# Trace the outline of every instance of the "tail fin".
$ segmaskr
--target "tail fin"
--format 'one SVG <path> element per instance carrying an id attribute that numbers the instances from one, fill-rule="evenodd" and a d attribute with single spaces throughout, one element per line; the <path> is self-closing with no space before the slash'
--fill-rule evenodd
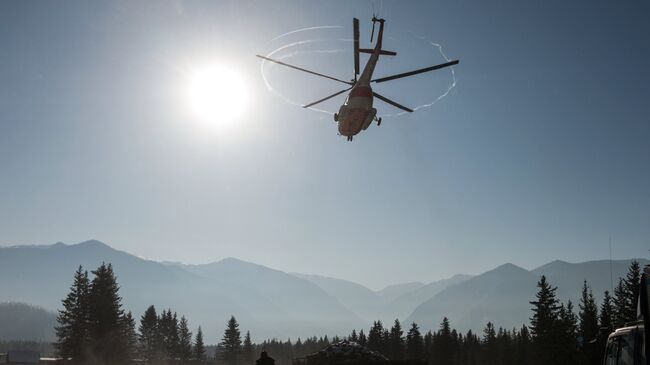
<path id="1" fill-rule="evenodd" d="M 397 54 L 397 53 L 393 51 L 381 50 L 380 49 L 380 54 L 383 55 L 396 56 Z M 374 49 L 366 49 L 360 48 L 358 51 L 358 52 L 371 54 L 374 53 Z"/>

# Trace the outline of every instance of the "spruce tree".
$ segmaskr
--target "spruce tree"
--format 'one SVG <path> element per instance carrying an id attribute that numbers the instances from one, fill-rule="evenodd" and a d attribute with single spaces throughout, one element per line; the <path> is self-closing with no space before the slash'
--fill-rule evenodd
<path id="1" fill-rule="evenodd" d="M 400 323 L 398 319 L 395 319 L 394 324 L 390 329 L 389 340 L 389 358 L 392 360 L 402 360 L 404 357 L 404 344 L 403 331 Z"/>
<path id="2" fill-rule="evenodd" d="M 524 325 L 519 331 L 517 338 L 517 350 L 516 364 L 530 364 L 530 353 L 531 341 L 530 334 L 528 330 L 527 326 Z"/>
<path id="3" fill-rule="evenodd" d="M 453 355 L 452 344 L 451 329 L 449 321 L 447 317 L 444 317 L 440 325 L 440 328 L 433 340 L 433 358 L 438 362 L 445 364 L 450 364 L 453 360 Z"/>
<path id="4" fill-rule="evenodd" d="M 598 310 L 591 290 L 585 280 L 583 283 L 582 293 L 579 305 L 579 333 L 582 338 L 584 343 L 594 340 L 598 335 L 599 331 L 598 322 Z"/>
<path id="5" fill-rule="evenodd" d="M 424 358 L 424 342 L 418 326 L 414 321 L 406 336 L 407 359 L 412 360 L 420 360 Z"/>
<path id="6" fill-rule="evenodd" d="M 239 326 L 234 316 L 232 316 L 228 322 L 221 341 L 219 344 L 219 348 L 222 358 L 227 365 L 236 365 L 237 363 L 238 357 L 241 351 L 241 336 L 238 328 Z"/>
<path id="7" fill-rule="evenodd" d="M 358 343 L 362 346 L 367 346 L 368 344 L 368 340 L 363 330 L 364 329 L 361 329 L 358 336 Z"/>
<path id="8" fill-rule="evenodd" d="M 127 361 L 129 353 L 127 339 L 124 338 L 124 315 L 119 294 L 119 287 L 111 264 L 102 263 L 93 273 L 94 277 L 90 285 L 89 294 L 89 331 L 91 339 L 91 346 L 96 362 L 110 363 L 114 364 Z"/>
<path id="9" fill-rule="evenodd" d="M 189 331 L 187 319 L 182 315 L 178 328 L 178 334 L 179 338 L 178 349 L 178 358 L 182 361 L 189 361 L 192 357 L 192 333 Z"/>
<path id="10" fill-rule="evenodd" d="M 134 359 L 136 356 L 138 348 L 138 335 L 136 331 L 136 327 L 135 320 L 132 315 L 131 310 L 124 316 L 123 323 L 123 328 L 124 332 L 123 335 L 126 341 L 127 347 L 127 359 Z"/>
<path id="11" fill-rule="evenodd" d="M 370 329 L 368 335 L 368 342 L 367 346 L 370 350 L 382 352 L 382 336 L 384 329 L 381 321 L 373 321 L 373 325 Z"/>
<path id="12" fill-rule="evenodd" d="M 623 322 L 633 322 L 637 320 L 637 307 L 640 287 L 639 289 L 641 273 L 640 264 L 635 260 L 633 260 L 628 270 L 628 272 L 624 281 L 625 295 L 625 307 L 622 316 Z"/>
<path id="13" fill-rule="evenodd" d="M 557 361 L 561 364 L 573 365 L 576 361 L 578 348 L 576 347 L 578 331 L 578 319 L 575 314 L 572 302 L 568 300 L 566 307 L 563 303 L 560 307 L 558 314 L 558 321 L 556 331 L 556 338 L 557 342 L 556 353 Z"/>
<path id="14" fill-rule="evenodd" d="M 243 360 L 242 358 L 244 364 L 253 364 L 255 357 L 255 351 L 254 346 L 251 339 L 250 333 L 251 332 L 247 331 L 244 337 L 243 346 L 242 345 Z M 299 337 L 296 343 L 296 347 L 301 347 L 301 342 Z"/>
<path id="15" fill-rule="evenodd" d="M 349 341 L 354 342 L 358 342 L 358 336 L 355 329 L 353 329 L 352 332 L 348 338 Z"/>
<path id="16" fill-rule="evenodd" d="M 624 280 L 620 277 L 617 285 L 614 289 L 613 307 L 612 316 L 612 320 L 614 328 L 618 328 L 623 327 L 626 322 L 627 303 L 626 302 L 627 298 L 625 290 Z"/>
<path id="17" fill-rule="evenodd" d="M 156 360 L 160 358 L 161 340 L 158 324 L 158 317 L 155 308 L 152 304 L 145 312 L 140 319 L 139 334 L 138 343 L 139 341 L 139 352 L 141 357 L 148 363 Z"/>
<path id="18" fill-rule="evenodd" d="M 614 331 L 613 324 L 613 310 L 612 299 L 608 290 L 607 289 L 604 293 L 603 303 L 601 305 L 599 321 L 599 327 L 605 329 L 607 334 L 608 334 Z"/>
<path id="19" fill-rule="evenodd" d="M 206 360 L 206 352 L 203 340 L 203 335 L 201 327 L 199 325 L 195 339 L 194 346 L 194 357 L 197 361 L 202 362 Z"/>
<path id="20" fill-rule="evenodd" d="M 74 362 L 84 363 L 87 358 L 87 349 L 89 341 L 88 324 L 88 307 L 89 285 L 88 273 L 80 265 L 74 275 L 74 280 L 69 293 L 63 301 L 63 309 L 58 311 L 56 331 L 57 340 L 55 344 L 56 351 L 58 356 L 65 359 L 72 358 Z"/>
<path id="21" fill-rule="evenodd" d="M 550 285 L 544 275 L 542 275 L 537 285 L 539 289 L 536 295 L 536 300 L 531 301 L 533 316 L 530 320 L 531 321 L 530 330 L 533 342 L 533 358 L 536 364 L 551 364 L 558 363 L 557 351 L 558 349 L 558 339 L 557 332 L 559 317 L 559 306 L 555 294 L 557 288 Z"/>
<path id="22" fill-rule="evenodd" d="M 433 363 L 432 355 L 433 353 L 433 340 L 434 336 L 431 330 L 430 330 L 425 333 L 425 334 L 423 338 L 424 346 L 424 359 L 428 361 L 426 362 Z"/>
<path id="23" fill-rule="evenodd" d="M 498 359 L 497 346 L 497 335 L 493 323 L 488 322 L 486 326 L 483 331 L 483 338 L 482 342 L 483 348 L 483 357 L 485 365 L 490 365 L 499 363 Z"/>

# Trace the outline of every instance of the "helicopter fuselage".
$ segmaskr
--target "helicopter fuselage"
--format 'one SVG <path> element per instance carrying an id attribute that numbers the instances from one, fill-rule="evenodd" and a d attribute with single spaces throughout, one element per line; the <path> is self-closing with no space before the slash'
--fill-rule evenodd
<path id="1" fill-rule="evenodd" d="M 373 93 L 370 84 L 375 67 L 381 53 L 384 23 L 383 19 L 379 19 L 380 25 L 376 45 L 358 80 L 356 80 L 345 102 L 340 108 L 338 113 L 333 116 L 338 125 L 338 130 L 340 135 L 346 136 L 351 141 L 353 136 L 368 128 L 373 120 L 381 121 L 376 116 L 377 111 L 373 106 Z"/>

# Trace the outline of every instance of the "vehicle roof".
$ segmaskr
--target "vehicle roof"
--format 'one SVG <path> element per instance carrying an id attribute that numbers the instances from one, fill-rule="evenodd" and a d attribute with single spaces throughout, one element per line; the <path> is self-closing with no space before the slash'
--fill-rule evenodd
<path id="1" fill-rule="evenodd" d="M 637 328 L 641 329 L 644 327 L 643 324 L 637 324 L 639 325 L 635 325 L 619 328 L 617 329 L 608 336 L 608 338 L 625 335 L 636 330 Z"/>

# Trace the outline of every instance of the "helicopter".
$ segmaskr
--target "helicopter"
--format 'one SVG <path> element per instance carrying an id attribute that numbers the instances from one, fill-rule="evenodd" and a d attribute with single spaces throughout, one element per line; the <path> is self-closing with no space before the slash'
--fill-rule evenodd
<path id="1" fill-rule="evenodd" d="M 371 49 L 360 48 L 359 35 L 359 19 L 353 17 L 354 69 L 354 79 L 347 81 L 313 71 L 260 55 L 255 55 L 261 59 L 311 74 L 349 85 L 349 87 L 333 94 L 303 106 L 303 108 L 308 108 L 349 91 L 348 95 L 344 103 L 334 115 L 334 121 L 338 123 L 338 129 L 339 135 L 346 136 L 348 141 L 352 141 L 354 136 L 367 129 L 373 121 L 377 121 L 377 126 L 381 125 L 382 118 L 377 116 L 377 111 L 373 106 L 374 97 L 406 112 L 413 112 L 414 110 L 402 105 L 379 94 L 372 90 L 370 83 L 380 83 L 411 76 L 452 66 L 458 64 L 460 60 L 454 60 L 428 67 L 379 78 L 373 79 L 373 74 L 380 55 L 389 56 L 397 56 L 396 52 L 382 49 L 382 45 L 385 19 L 372 17 L 372 31 L 370 39 L 371 44 L 374 36 L 375 24 L 379 22 L 379 29 L 375 47 Z M 362 72 L 360 74 L 360 53 L 371 54 Z"/>

